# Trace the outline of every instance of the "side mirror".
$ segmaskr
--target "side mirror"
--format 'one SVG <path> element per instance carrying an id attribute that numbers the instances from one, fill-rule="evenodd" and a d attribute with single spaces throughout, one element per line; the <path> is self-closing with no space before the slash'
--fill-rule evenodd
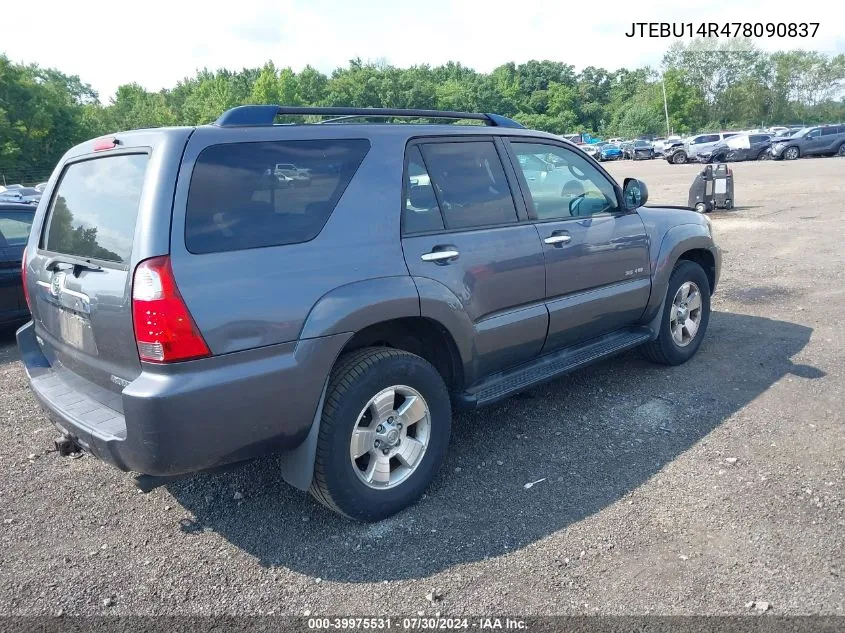
<path id="1" fill-rule="evenodd" d="M 623 198 L 626 209 L 632 211 L 646 204 L 648 197 L 648 189 L 644 182 L 633 178 L 626 178 L 624 182 L 623 191 Z"/>

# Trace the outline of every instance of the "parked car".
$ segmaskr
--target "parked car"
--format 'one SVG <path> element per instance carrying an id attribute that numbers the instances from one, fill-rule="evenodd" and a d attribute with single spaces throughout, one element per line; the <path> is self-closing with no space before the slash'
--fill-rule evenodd
<path id="1" fill-rule="evenodd" d="M 754 160 L 767 160 L 771 158 L 769 151 L 772 141 L 772 136 L 768 134 L 739 134 L 717 144 L 709 151 L 699 154 L 698 158 L 699 162 L 732 162 Z"/>
<path id="2" fill-rule="evenodd" d="M 722 261 L 707 218 L 687 208 L 645 206 L 649 193 L 644 183 L 628 178 L 622 185 L 572 144 L 497 115 L 462 113 L 486 126 L 373 123 L 273 125 L 277 115 L 351 116 L 454 120 L 457 114 L 415 110 L 292 108 L 263 105 L 234 107 L 212 125 L 132 131 L 79 144 L 63 156 L 45 193 L 52 203 L 39 206 L 24 257 L 24 286 L 34 319 L 16 333 L 21 357 L 34 394 L 59 429 L 61 451 L 79 447 L 123 470 L 140 472 L 139 483 L 149 489 L 178 476 L 278 451 L 282 477 L 335 511 L 365 522 L 386 518 L 419 499 L 444 462 L 455 408 L 476 409 L 635 346 L 651 361 L 677 366 L 694 356 L 705 334 Z M 274 183 L 265 170 L 293 161 L 313 171 L 311 187 L 296 190 Z M 315 167 L 326 160 L 342 168 L 318 177 Z"/>
<path id="3" fill-rule="evenodd" d="M 294 186 L 306 186 L 310 184 L 311 180 L 310 170 L 300 168 L 291 163 L 280 163 L 275 165 L 273 172 L 280 182 Z"/>
<path id="4" fill-rule="evenodd" d="M 794 160 L 802 156 L 821 155 L 834 155 L 845 156 L 845 125 L 828 125 L 804 128 L 787 138 L 777 139 L 773 142 L 770 151 L 773 158 L 778 159 Z"/>
<path id="5" fill-rule="evenodd" d="M 700 134 L 692 137 L 685 142 L 682 149 L 673 148 L 670 162 L 674 164 L 679 164 L 698 159 L 699 154 L 711 152 L 713 147 L 731 137 L 740 134 L 740 132 L 721 132 L 719 133 Z"/>
<path id="6" fill-rule="evenodd" d="M 24 187 L 17 187 L 8 189 L 0 194 L 0 202 L 15 202 L 27 204 L 37 204 L 41 197 L 41 193 L 34 188 Z"/>
<path id="7" fill-rule="evenodd" d="M 46 187 L 48 183 L 44 182 L 43 182 L 36 184 L 34 187 L 35 190 L 39 192 L 43 192 Z"/>
<path id="8" fill-rule="evenodd" d="M 31 205 L 0 202 L 0 327 L 6 327 L 24 322 L 30 317 L 23 291 L 21 272 L 22 254 L 27 242 L 35 211 Z"/>
<path id="9" fill-rule="evenodd" d="M 619 146 L 608 142 L 598 144 L 599 150 L 599 161 L 617 160 L 622 158 L 622 151 Z"/>
<path id="10" fill-rule="evenodd" d="M 664 155 L 665 150 L 677 143 L 682 143 L 682 138 L 679 136 L 669 136 L 668 138 L 656 137 L 652 142 L 652 146 L 656 156 L 660 156 Z"/>
<path id="11" fill-rule="evenodd" d="M 654 156 L 654 152 L 652 144 L 645 140 L 636 140 L 627 144 L 627 146 L 624 151 L 625 158 L 634 160 L 643 159 L 652 159 Z"/>
<path id="12" fill-rule="evenodd" d="M 577 146 L 586 154 L 592 158 L 597 161 L 601 160 L 601 149 L 598 144 L 587 144 Z"/>

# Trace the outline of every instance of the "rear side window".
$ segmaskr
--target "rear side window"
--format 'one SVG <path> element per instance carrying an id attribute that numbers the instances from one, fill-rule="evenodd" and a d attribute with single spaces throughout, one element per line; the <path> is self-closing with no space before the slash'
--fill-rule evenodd
<path id="1" fill-rule="evenodd" d="M 0 210 L 0 245 L 17 246 L 25 246 L 27 242 L 34 215 L 31 213 L 7 211 Z"/>
<path id="2" fill-rule="evenodd" d="M 89 259 L 97 259 L 124 264 L 129 262 L 133 244 L 135 227 L 148 159 L 148 154 L 124 154 L 73 163 L 67 167 L 60 181 L 49 211 L 42 247 L 49 251 Z"/>
<path id="3" fill-rule="evenodd" d="M 517 219 L 515 206 L 499 155 L 492 141 L 474 141 L 470 142 L 447 142 L 422 145 L 422 156 L 442 207 L 442 212 L 447 230 L 516 223 Z"/>
<path id="4" fill-rule="evenodd" d="M 835 135 L 839 133 L 840 129 L 840 128 L 833 126 L 825 128 L 822 128 L 822 136 Z"/>
<path id="5" fill-rule="evenodd" d="M 408 154 L 405 189 L 405 200 L 402 216 L 402 235 L 408 235 L 445 229 L 433 186 L 418 146 L 413 146 L 409 149 Z"/>
<path id="6" fill-rule="evenodd" d="M 344 139 L 221 144 L 208 147 L 198 157 L 192 176 L 188 196 L 185 232 L 186 247 L 191 253 L 200 254 L 300 243 L 313 239 L 322 229 L 360 165 L 370 146 L 366 139 Z"/>

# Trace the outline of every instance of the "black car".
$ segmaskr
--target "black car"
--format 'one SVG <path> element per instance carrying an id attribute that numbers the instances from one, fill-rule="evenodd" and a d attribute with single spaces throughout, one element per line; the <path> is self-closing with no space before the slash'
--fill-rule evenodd
<path id="1" fill-rule="evenodd" d="M 772 157 L 769 151 L 773 137 L 768 134 L 741 134 L 733 137 L 714 146 L 711 152 L 699 155 L 699 161 L 704 162 L 734 162 L 754 160 L 767 160 Z"/>
<path id="2" fill-rule="evenodd" d="M 641 139 L 627 143 L 624 150 L 625 158 L 636 160 L 641 159 L 652 159 L 654 156 L 654 151 L 652 143 Z"/>
<path id="3" fill-rule="evenodd" d="M 21 274 L 22 254 L 27 242 L 35 211 L 34 205 L 0 202 L 0 326 L 6 326 L 24 322 L 30 317 L 24 295 Z"/>

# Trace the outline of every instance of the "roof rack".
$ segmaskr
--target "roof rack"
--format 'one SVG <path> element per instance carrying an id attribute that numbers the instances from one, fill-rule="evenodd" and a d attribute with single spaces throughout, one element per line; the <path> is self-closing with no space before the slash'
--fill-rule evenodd
<path id="1" fill-rule="evenodd" d="M 331 107 L 310 107 L 267 105 L 245 105 L 232 108 L 225 112 L 215 121 L 214 125 L 220 127 L 265 126 L 273 125 L 277 116 L 300 115 L 319 115 L 335 117 L 326 122 L 358 118 L 420 118 L 462 120 L 479 120 L 491 126 L 514 128 L 524 128 L 521 124 L 509 118 L 494 113 L 477 113 L 416 109 Z"/>

